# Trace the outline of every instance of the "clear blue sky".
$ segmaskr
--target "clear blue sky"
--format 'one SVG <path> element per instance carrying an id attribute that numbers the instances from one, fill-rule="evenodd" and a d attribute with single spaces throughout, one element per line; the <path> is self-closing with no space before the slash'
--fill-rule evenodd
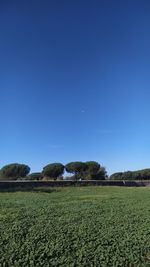
<path id="1" fill-rule="evenodd" d="M 71 0 L 43 0 L 9 1 L 0 0 L 0 7 L 0 122 L 1 126 L 0 137 L 0 167 L 11 162 L 17 162 L 29 164 L 33 171 L 40 171 L 43 166 L 51 162 L 60 162 L 65 163 L 76 160 L 94 160 L 98 161 L 107 168 L 109 174 L 113 172 L 138 169 L 150 167 L 150 35 L 150 1 L 146 0 Z"/>

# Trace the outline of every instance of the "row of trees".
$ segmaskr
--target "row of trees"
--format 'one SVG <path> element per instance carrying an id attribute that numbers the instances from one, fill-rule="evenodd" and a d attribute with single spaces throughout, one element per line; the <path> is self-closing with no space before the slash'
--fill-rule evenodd
<path id="1" fill-rule="evenodd" d="M 0 173 L 0 179 L 3 180 L 15 180 L 19 179 L 30 180 L 48 180 L 52 179 L 54 180 L 59 179 L 63 179 L 64 170 L 65 171 L 73 175 L 67 179 L 77 180 L 81 179 L 88 180 L 104 180 L 107 178 L 107 174 L 105 168 L 101 166 L 98 162 L 93 161 L 89 161 L 87 162 L 71 162 L 65 165 L 61 163 L 52 163 L 47 165 L 43 168 L 42 172 L 32 173 L 30 175 L 30 167 L 24 164 L 14 163 L 5 166 L 1 168 Z"/>
<path id="2" fill-rule="evenodd" d="M 112 174 L 109 178 L 111 180 L 150 180 L 150 169 L 145 169 L 141 170 L 133 171 L 120 172 Z"/>
<path id="3" fill-rule="evenodd" d="M 55 180 L 59 179 L 80 180 L 78 179 L 87 180 L 103 180 L 107 179 L 114 180 L 150 180 L 150 169 L 146 169 L 135 171 L 118 172 L 113 174 L 108 178 L 105 168 L 101 166 L 98 162 L 93 161 L 89 161 L 87 162 L 71 162 L 65 165 L 61 163 L 52 163 L 47 165 L 43 168 L 42 172 L 30 173 L 30 167 L 24 164 L 15 163 L 7 165 L 1 168 L 0 173 L 0 179 L 3 180 L 16 180 L 20 179 L 25 180 Z M 70 174 L 73 175 L 68 177 L 63 177 L 63 175 L 65 171 Z"/>

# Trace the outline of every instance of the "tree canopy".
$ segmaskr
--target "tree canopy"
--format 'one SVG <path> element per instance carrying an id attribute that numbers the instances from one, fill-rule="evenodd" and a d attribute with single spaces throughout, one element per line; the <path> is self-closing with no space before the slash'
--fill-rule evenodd
<path id="1" fill-rule="evenodd" d="M 85 162 L 85 163 L 87 167 L 86 171 L 84 177 L 85 175 L 85 179 L 90 180 L 106 180 L 104 179 L 108 176 L 107 175 L 105 168 L 101 166 L 98 162 L 92 161 L 89 161 Z"/>
<path id="2" fill-rule="evenodd" d="M 44 176 L 50 178 L 54 178 L 55 181 L 59 176 L 63 175 L 64 171 L 64 165 L 60 163 L 52 163 L 47 165 L 43 168 L 43 172 L 42 172 Z"/>
<path id="3" fill-rule="evenodd" d="M 30 167 L 24 164 L 14 163 L 6 165 L 0 170 L 0 175 L 1 179 L 15 180 L 21 178 L 22 178 L 29 174 L 30 170 Z"/>
<path id="4" fill-rule="evenodd" d="M 141 170 L 133 171 L 120 172 L 112 174 L 110 177 L 111 180 L 150 180 L 150 169 L 145 169 Z"/>
<path id="5" fill-rule="evenodd" d="M 65 165 L 65 168 L 68 173 L 70 173 L 74 174 L 76 179 L 82 178 L 83 173 L 86 171 L 87 167 L 87 166 L 84 162 L 80 162 L 76 161 L 77 162 L 71 162 Z"/>
<path id="6" fill-rule="evenodd" d="M 90 179 L 97 180 L 104 180 L 106 177 L 107 176 L 105 168 L 101 166 L 98 162 L 93 161 L 90 161 L 86 162 L 71 162 L 66 165 L 65 168 L 67 172 L 74 174 L 75 175 L 71 178 L 74 179 L 80 179 L 92 180 Z"/>

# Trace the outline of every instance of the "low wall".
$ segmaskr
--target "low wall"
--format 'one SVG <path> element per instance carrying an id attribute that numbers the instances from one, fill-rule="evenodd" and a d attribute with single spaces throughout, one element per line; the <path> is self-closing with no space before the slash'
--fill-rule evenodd
<path id="1" fill-rule="evenodd" d="M 0 181 L 0 189 L 6 189 L 20 187 L 26 188 L 25 187 L 29 188 L 36 187 L 57 187 L 70 186 L 129 186 L 150 186 L 150 180 L 136 181 L 118 181 L 100 180 L 89 180 L 85 181 Z"/>

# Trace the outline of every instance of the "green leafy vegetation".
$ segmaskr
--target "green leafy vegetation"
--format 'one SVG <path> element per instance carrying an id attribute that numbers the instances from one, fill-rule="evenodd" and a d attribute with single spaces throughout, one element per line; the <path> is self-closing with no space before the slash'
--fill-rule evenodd
<path id="1" fill-rule="evenodd" d="M 17 179 L 26 177 L 29 173 L 30 171 L 30 167 L 24 164 L 14 163 L 6 165 L 0 170 L 0 179 L 12 180 L 16 180 Z"/>
<path id="2" fill-rule="evenodd" d="M 89 267 L 93 266 L 102 267 L 135 267 L 150 266 L 150 188 L 104 187 L 85 187 L 63 188 L 53 188 L 37 188 L 31 192 L 0 192 L 0 266 L 15 267 L 31 266 L 38 267 L 42 266 L 46 267 L 50 266 L 75 267 Z"/>
<path id="3" fill-rule="evenodd" d="M 150 180 L 150 169 L 146 169 L 134 171 L 130 171 L 113 173 L 112 175 L 108 177 L 105 167 L 101 166 L 98 162 L 94 161 L 90 161 L 84 162 L 74 161 L 76 162 L 70 162 L 64 166 L 62 163 L 51 163 L 45 166 L 41 172 L 38 172 L 30 173 L 30 167 L 24 164 L 14 163 L 3 166 L 0 170 L 0 180 L 61 180 L 65 179 L 70 180 L 104 180 L 108 179 L 113 180 Z M 72 176 L 66 177 L 63 176 L 65 170 L 67 173 L 72 174 Z"/>
<path id="4" fill-rule="evenodd" d="M 87 167 L 85 163 L 83 162 L 71 162 L 69 163 L 65 166 L 66 171 L 69 173 L 75 174 L 74 175 L 74 179 L 77 180 L 84 177 L 83 176 L 84 173 L 87 169 Z"/>
<path id="5" fill-rule="evenodd" d="M 32 173 L 27 176 L 26 175 L 26 180 L 42 180 L 43 178 L 43 173 L 41 172 L 34 172 L 36 173 Z"/>
<path id="6" fill-rule="evenodd" d="M 90 180 L 94 179 L 99 180 L 104 180 L 107 176 L 107 174 L 105 168 L 103 167 L 98 163 L 94 161 L 89 161 L 91 162 L 71 162 L 67 164 L 65 166 L 61 163 L 51 163 L 47 165 L 43 168 L 42 172 L 37 172 L 29 174 L 30 170 L 30 167 L 24 164 L 14 163 L 6 165 L 0 169 L 0 180 L 63 180 L 64 176 L 63 178 L 64 171 L 65 171 L 74 175 L 73 176 L 68 178 L 72 180 L 86 179 Z"/>
<path id="7" fill-rule="evenodd" d="M 87 169 L 84 176 L 86 178 L 84 179 L 91 180 L 105 180 L 106 176 L 107 178 L 107 173 L 104 167 L 103 167 L 97 162 L 93 161 L 89 161 L 85 163 L 87 167 Z"/>
<path id="8" fill-rule="evenodd" d="M 141 170 L 133 171 L 120 172 L 112 174 L 110 177 L 111 180 L 150 180 L 150 169 L 145 169 Z"/>
<path id="9" fill-rule="evenodd" d="M 70 178 L 76 180 L 82 179 L 85 180 L 105 180 L 106 176 L 107 178 L 107 173 L 104 167 L 103 167 L 97 162 L 93 161 L 90 161 L 86 162 L 71 162 L 66 165 L 65 168 L 68 173 L 71 173 L 75 175 Z"/>
<path id="10" fill-rule="evenodd" d="M 62 176 L 64 172 L 64 165 L 60 163 L 54 163 L 46 165 L 43 169 L 43 176 L 49 178 L 51 178 L 55 180 L 60 176 Z"/>

